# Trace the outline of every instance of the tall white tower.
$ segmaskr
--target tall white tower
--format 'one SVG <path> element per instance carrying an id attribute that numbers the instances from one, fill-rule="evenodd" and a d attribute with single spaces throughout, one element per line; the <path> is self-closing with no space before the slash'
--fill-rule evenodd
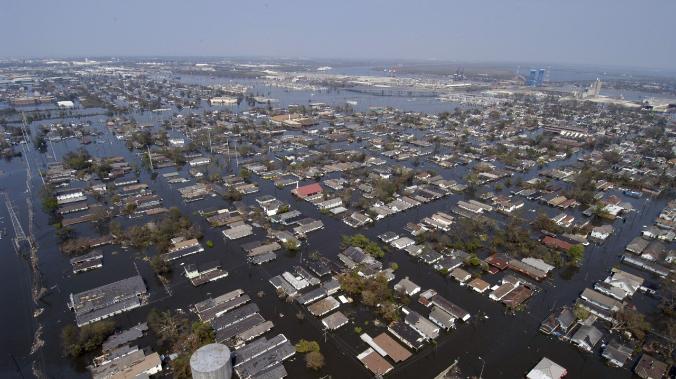
<path id="1" fill-rule="evenodd" d="M 195 351 L 190 358 L 190 366 L 193 379 L 231 379 L 232 375 L 232 364 L 230 351 L 228 347 L 222 344 L 216 343 L 212 343 L 204 346 Z"/>

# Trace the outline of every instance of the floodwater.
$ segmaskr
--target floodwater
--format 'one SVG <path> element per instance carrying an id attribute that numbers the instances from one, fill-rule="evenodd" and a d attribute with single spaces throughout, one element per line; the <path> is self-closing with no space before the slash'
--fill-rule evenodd
<path id="1" fill-rule="evenodd" d="M 416 221 L 437 211 L 448 211 L 463 195 L 453 195 L 385 219 L 368 228 L 356 231 L 330 215 L 323 215 L 311 204 L 293 198 L 289 188 L 278 189 L 270 182 L 253 177 L 260 186 L 260 193 L 246 196 L 244 202 L 253 206 L 255 196 L 271 194 L 288 203 L 308 217 L 321 218 L 326 227 L 309 235 L 300 252 L 294 255 L 281 252 L 277 260 L 258 266 L 248 265 L 240 244 L 264 238 L 264 229 L 256 229 L 256 235 L 236 241 L 224 241 L 219 229 L 211 229 L 196 212 L 201 209 L 232 206 L 225 201 L 213 198 L 186 204 L 180 198 L 175 185 L 168 184 L 159 174 L 154 181 L 144 170 L 140 178 L 162 197 L 165 206 L 176 206 L 202 228 L 205 240 L 212 240 L 216 247 L 175 262 L 170 295 L 154 276 L 148 263 L 142 259 L 145 253 L 108 246 L 104 248 L 104 268 L 73 276 L 67 257 L 59 252 L 54 231 L 41 211 L 36 211 L 34 228 L 39 246 L 40 269 L 47 292 L 38 305 L 45 311 L 38 319 L 43 326 L 45 344 L 39 355 L 29 355 L 35 323 L 32 317 L 29 272 L 25 261 L 14 253 L 9 238 L 13 232 L 5 207 L 0 205 L 1 227 L 7 232 L 0 241 L 0 273 L 6 282 L 0 291 L 2 303 L 8 305 L 3 313 L 2 345 L 0 349 L 0 376 L 5 377 L 31 377 L 31 363 L 41 357 L 41 367 L 49 378 L 87 377 L 84 361 L 73 361 L 62 357 L 59 336 L 61 328 L 74 322 L 74 314 L 65 307 L 68 295 L 140 273 L 149 287 L 151 304 L 113 317 L 120 329 L 144 320 L 151 308 L 188 310 L 191 304 L 241 287 L 260 306 L 263 317 L 274 322 L 275 326 L 268 336 L 283 332 L 293 343 L 301 338 L 319 341 L 327 364 L 320 374 L 308 372 L 300 355 L 284 363 L 290 378 L 317 377 L 328 374 L 335 378 L 367 378 L 372 377 L 355 356 L 367 348 L 352 329 L 358 324 L 373 337 L 385 329 L 368 322 L 370 313 L 358 305 L 342 305 L 340 309 L 355 321 L 337 332 L 323 333 L 321 323 L 306 312 L 304 321 L 298 320 L 295 315 L 301 308 L 278 299 L 268 279 L 298 264 L 302 257 L 315 250 L 328 257 L 335 258 L 339 251 L 340 235 L 361 232 L 375 240 L 377 235 L 386 231 L 404 232 L 402 228 L 408 221 Z M 626 244 L 640 232 L 642 225 L 650 225 L 667 201 L 622 198 L 637 207 L 625 222 L 615 221 L 616 232 L 601 246 L 588 246 L 583 267 L 570 273 L 558 268 L 551 279 L 541 284 L 542 290 L 527 302 L 527 310 L 507 315 L 503 306 L 438 274 L 429 266 L 409 257 L 406 253 L 391 250 L 384 259 L 384 263 L 398 262 L 397 280 L 406 276 L 425 289 L 430 288 L 472 313 L 472 319 L 449 333 L 443 333 L 436 345 L 428 345 L 403 364 L 396 365 L 388 378 L 433 377 L 457 359 L 465 375 L 482 375 L 486 378 L 520 378 L 545 355 L 567 368 L 571 378 L 629 378 L 632 374 L 626 369 L 608 368 L 601 360 L 598 349 L 592 354 L 582 353 L 570 345 L 538 332 L 539 324 L 553 308 L 572 303 L 583 289 L 606 276 L 610 267 L 617 264 Z M 33 193 L 26 193 L 25 159 L 0 162 L 2 186 L 11 196 L 24 229 L 28 231 L 25 198 L 30 195 L 38 208 L 40 179 L 35 170 L 49 162 L 48 154 L 39 154 L 30 147 L 28 159 L 33 169 Z M 181 263 L 205 262 L 218 259 L 230 275 L 226 278 L 194 289 L 181 274 Z M 105 129 L 102 116 L 77 120 L 89 120 L 103 132 L 102 142 L 84 146 L 93 154 L 99 156 L 123 155 L 131 162 L 140 166 L 139 159 Z M 425 161 L 419 167 L 433 169 L 445 177 L 459 179 L 467 168 L 442 169 Z M 58 158 L 80 147 L 76 139 L 51 144 Z M 639 293 L 634 300 L 646 312 L 654 308 L 654 301 Z M 278 97 L 284 104 L 297 103 L 302 96 L 288 98 L 271 89 L 270 97 Z M 97 233 L 91 225 L 80 225 L 75 228 L 80 237 Z M 537 209 L 553 215 L 558 212 L 545 206 L 525 200 L 527 208 Z M 125 225 L 154 219 L 147 217 L 133 220 L 117 218 Z M 134 115 L 139 122 L 151 121 L 158 115 Z M 493 284 L 498 282 L 502 274 L 491 276 L 486 274 L 483 278 Z M 323 94 L 328 100 L 337 95 L 333 102 L 343 102 L 340 94 Z M 410 306 L 424 314 L 428 311 L 414 301 Z M 141 348 L 152 342 L 148 336 L 137 342 Z M 537 175 L 537 168 L 521 175 L 526 179 Z M 625 270 L 650 278 L 647 274 L 622 265 Z M 565 165 L 574 161 L 575 157 L 551 166 Z M 364 103 L 380 101 L 369 95 Z M 263 299 L 255 296 L 260 290 L 265 292 Z M 188 177 L 186 166 L 181 172 Z M 172 171 L 170 167 L 159 173 Z M 585 217 L 574 211 L 576 217 Z"/>
<path id="2" fill-rule="evenodd" d="M 250 92 L 257 96 L 262 96 L 278 100 L 278 102 L 270 104 L 274 107 L 286 107 L 290 105 L 308 105 L 312 103 L 324 103 L 334 105 L 345 105 L 347 101 L 357 101 L 356 105 L 352 106 L 355 112 L 363 112 L 375 107 L 393 107 L 404 111 L 434 113 L 451 112 L 459 105 L 448 102 L 443 102 L 434 97 L 379 96 L 338 89 L 323 89 L 314 91 L 306 90 L 294 90 L 270 85 L 255 79 L 234 79 L 193 75 L 182 75 L 181 81 L 188 84 L 211 85 L 230 85 L 239 84 L 247 86 Z M 213 109 L 225 108 L 235 111 L 243 111 L 249 108 L 243 101 L 239 106 L 235 105 L 227 106 L 214 106 Z M 258 106 L 266 106 L 264 103 Z"/>

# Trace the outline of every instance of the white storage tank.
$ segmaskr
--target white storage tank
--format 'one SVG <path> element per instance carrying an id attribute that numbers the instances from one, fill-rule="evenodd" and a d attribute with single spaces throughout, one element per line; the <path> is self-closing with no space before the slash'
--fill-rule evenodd
<path id="1" fill-rule="evenodd" d="M 231 379 L 232 375 L 232 369 L 231 354 L 229 348 L 223 344 L 213 343 L 204 346 L 195 351 L 190 358 L 190 365 L 193 379 Z"/>

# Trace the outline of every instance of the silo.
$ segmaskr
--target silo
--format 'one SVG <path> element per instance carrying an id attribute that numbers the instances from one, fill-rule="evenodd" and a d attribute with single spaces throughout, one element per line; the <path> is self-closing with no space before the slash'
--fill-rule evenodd
<path id="1" fill-rule="evenodd" d="M 190 365 L 193 379 L 230 379 L 232 375 L 232 367 L 230 350 L 225 345 L 217 343 L 213 343 L 204 346 L 195 351 L 192 355 L 190 361 Z"/>

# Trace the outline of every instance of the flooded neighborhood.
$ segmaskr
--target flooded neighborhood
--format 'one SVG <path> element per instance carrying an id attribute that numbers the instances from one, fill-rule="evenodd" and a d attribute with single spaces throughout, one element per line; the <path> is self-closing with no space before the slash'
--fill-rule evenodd
<path id="1" fill-rule="evenodd" d="M 537 69 L 520 76 L 506 69 L 456 68 L 443 75 L 414 66 L 391 69 L 385 66 L 313 60 L 131 59 L 6 61 L 0 65 L 0 190 L 1 274 L 7 283 L 0 295 L 7 304 L 0 371 L 3 377 L 96 378 L 174 377 L 303 378 L 575 378 L 660 378 L 672 376 L 676 338 L 674 271 L 676 226 L 674 102 L 654 99 L 676 97 L 674 82 L 650 81 L 650 94 L 620 75 L 597 79 L 582 71 L 544 82 Z M 635 98 L 620 98 L 612 91 L 634 85 Z"/>

